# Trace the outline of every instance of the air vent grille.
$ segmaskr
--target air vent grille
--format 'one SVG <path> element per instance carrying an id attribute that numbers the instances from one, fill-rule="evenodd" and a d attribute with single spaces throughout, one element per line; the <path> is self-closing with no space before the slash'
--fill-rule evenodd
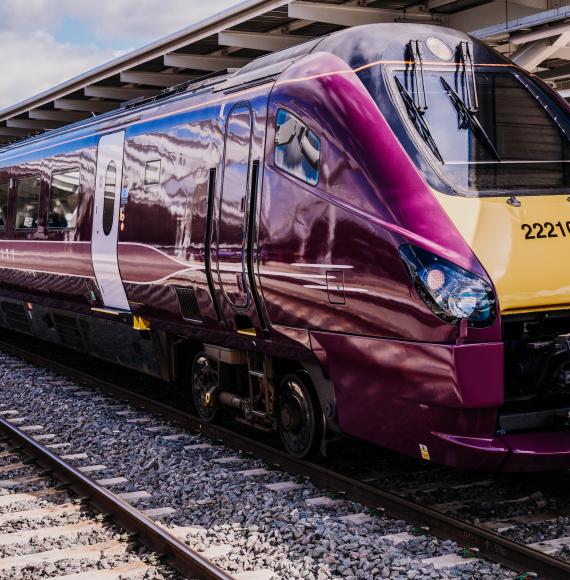
<path id="1" fill-rule="evenodd" d="M 26 310 L 23 305 L 9 302 L 3 302 L 2 307 L 6 316 L 6 322 L 9 327 L 16 331 L 28 334 L 32 334 L 29 321 Z"/>
<path id="2" fill-rule="evenodd" d="M 185 318 L 197 320 L 202 320 L 202 319 L 196 297 L 196 293 L 194 287 L 175 287 L 176 292 L 183 317 Z"/>

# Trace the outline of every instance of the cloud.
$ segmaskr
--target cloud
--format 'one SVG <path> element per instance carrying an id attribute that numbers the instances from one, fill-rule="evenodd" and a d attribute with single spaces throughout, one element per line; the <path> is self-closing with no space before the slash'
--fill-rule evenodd
<path id="1" fill-rule="evenodd" d="M 50 30 L 57 27 L 60 20 L 63 16 L 59 8 L 66 2 L 43 0 L 11 0 L 13 1 L 0 3 L 0 31 L 10 31 L 14 32 L 36 30 Z"/>
<path id="2" fill-rule="evenodd" d="M 0 3 L 0 30 L 21 31 L 41 30 L 54 33 L 65 19 L 71 18 L 90 26 L 94 35 L 100 39 L 121 42 L 121 36 L 136 37 L 150 41 L 183 28 L 237 4 L 240 0 L 211 0 L 204 2 L 181 0 L 105 0 L 89 1 L 67 0 L 11 0 Z"/>
<path id="3" fill-rule="evenodd" d="M 137 37 L 148 42 L 177 31 L 239 3 L 235 0 L 211 0 L 204 2 L 180 0 L 104 0 L 97 2 L 79 2 L 71 0 L 67 14 L 92 23 L 93 32 L 99 39 L 112 41 L 124 35 L 131 38 Z"/>
<path id="4" fill-rule="evenodd" d="M 92 1 L 64 0 L 11 0 L 0 3 L 0 110 L 108 61 L 126 51 L 145 45 L 237 4 L 238 0 L 211 0 L 204 2 L 181 0 L 99 0 Z"/>
<path id="5" fill-rule="evenodd" d="M 0 88 L 0 110 L 50 88 L 59 83 L 117 56 L 117 51 L 86 46 L 80 47 L 66 43 L 58 43 L 49 33 L 40 31 L 24 36 L 16 33 L 1 31 L 0 36 L 0 77 L 2 81 Z"/>

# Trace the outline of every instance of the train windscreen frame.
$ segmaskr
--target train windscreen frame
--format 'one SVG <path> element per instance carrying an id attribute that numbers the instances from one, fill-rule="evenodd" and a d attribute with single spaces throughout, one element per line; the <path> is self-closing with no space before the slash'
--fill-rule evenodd
<path id="1" fill-rule="evenodd" d="M 421 84 L 412 67 L 392 69 L 389 74 L 392 86 L 392 97 L 402 118 L 432 166 L 454 190 L 469 195 L 497 195 L 503 193 L 531 194 L 536 193 L 566 193 L 570 187 L 570 125 L 567 113 L 560 110 L 542 91 L 511 69 L 476 69 L 473 79 L 454 68 L 423 68 L 426 109 L 419 110 Z M 469 90 L 477 92 L 477 108 L 469 107 Z"/>

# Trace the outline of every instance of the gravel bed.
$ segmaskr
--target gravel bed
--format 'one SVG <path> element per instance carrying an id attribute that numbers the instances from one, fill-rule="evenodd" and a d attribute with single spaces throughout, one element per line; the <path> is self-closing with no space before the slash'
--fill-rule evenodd
<path id="1" fill-rule="evenodd" d="M 79 545 L 92 545 L 101 542 L 109 541 L 113 539 L 117 539 L 120 534 L 110 529 L 105 529 L 88 532 L 84 532 L 72 537 L 62 535 L 58 537 L 43 538 L 37 537 L 33 537 L 27 542 L 0 547 L 0 556 L 1 558 L 41 552 L 56 549 L 61 549 L 73 547 Z"/>
<path id="2" fill-rule="evenodd" d="M 73 501 L 74 497 L 70 495 L 67 491 L 63 490 L 61 493 L 50 495 L 48 499 L 39 498 L 41 499 L 34 501 L 27 500 L 4 506 L 0 506 L 0 514 L 4 514 L 17 512 L 67 503 Z M 0 496 L 13 494 L 13 491 L 3 490 L 0 489 Z"/>
<path id="3" fill-rule="evenodd" d="M 480 502 L 483 498 L 492 505 L 498 502 L 525 495 L 524 491 L 520 490 L 513 486 L 502 486 L 497 483 L 496 485 L 480 484 L 475 484 L 463 487 L 447 487 L 443 486 L 433 491 L 424 492 L 420 490 L 409 494 L 411 498 L 420 503 L 430 505 L 439 504 L 458 501 L 465 502 L 475 501 Z"/>
<path id="4" fill-rule="evenodd" d="M 151 563 L 152 567 L 143 577 L 149 580 L 178 580 L 182 578 L 179 574 L 172 572 L 157 564 L 157 560 L 154 555 L 143 551 L 139 553 L 133 551 L 121 556 L 104 556 L 96 563 L 87 559 L 77 560 L 62 560 L 57 562 L 30 566 L 13 568 L 6 571 L 0 571 L 0 580 L 33 580 L 55 576 L 66 575 L 89 571 L 107 569 L 116 567 L 140 560 Z"/>
<path id="5" fill-rule="evenodd" d="M 485 479 L 482 477 L 476 477 L 477 474 L 473 472 L 466 473 L 458 471 L 456 474 L 453 468 L 445 468 L 445 470 L 434 469 L 429 471 L 423 471 L 401 472 L 393 477 L 389 477 L 384 476 L 374 479 L 374 485 L 385 487 L 389 487 L 397 493 L 410 497 L 416 496 L 418 492 L 427 493 L 421 489 L 426 487 L 430 493 L 438 494 L 455 486 L 472 484 L 475 479 Z"/>
<path id="6" fill-rule="evenodd" d="M 53 488 L 59 484 L 59 482 L 51 477 L 47 476 L 36 476 L 40 478 L 29 481 L 24 481 L 13 484 L 10 486 L 8 491 L 11 493 L 21 493 L 36 492 Z M 25 477 L 35 477 L 35 474 L 26 474 Z M 11 474 L 8 476 L 1 479 L 12 479 Z M 15 474 L 13 477 L 17 477 Z"/>
<path id="7" fill-rule="evenodd" d="M 95 514 L 83 509 L 77 512 L 71 511 L 68 513 L 57 515 L 49 515 L 40 519 L 28 519 L 24 518 L 10 521 L 2 523 L 2 533 L 5 534 L 30 530 L 38 530 L 44 528 L 68 525 L 91 521 L 95 518 Z M 32 509 L 38 509 L 36 503 Z"/>
<path id="8" fill-rule="evenodd" d="M 372 482 L 376 485 L 387 487 L 398 491 L 402 494 L 415 493 L 418 488 L 432 484 L 448 486 L 471 482 L 477 476 L 471 471 L 463 471 L 422 461 L 409 457 L 404 457 L 404 460 L 395 465 L 393 458 L 388 459 L 380 464 L 376 462 L 365 463 L 359 468 L 338 466 L 336 460 L 332 461 L 331 466 L 355 478 Z"/>
<path id="9" fill-rule="evenodd" d="M 27 465 L 4 473 L 0 473 L 0 481 L 16 478 L 25 477 L 30 477 L 37 474 L 37 467 L 31 465 Z"/>
<path id="10" fill-rule="evenodd" d="M 102 394 L 79 388 L 75 391 L 64 388 L 74 384 L 47 370 L 19 363 L 20 368 L 17 374 L 5 363 L 0 370 L 0 404 L 13 408 L 58 436 L 56 441 L 72 443 L 64 453 L 87 453 L 89 459 L 73 462 L 76 466 L 101 464 L 107 468 L 96 473 L 96 479 L 123 476 L 130 482 L 120 491 L 148 491 L 152 497 L 135 505 L 139 508 L 172 507 L 177 512 L 163 521 L 168 525 L 203 526 L 187 536 L 188 543 L 199 550 L 223 544 L 232 548 L 214 561 L 232 573 L 269 567 L 285 579 L 365 578 L 505 578 L 514 575 L 497 565 L 486 562 L 476 562 L 441 570 L 422 564 L 421 559 L 461 552 L 456 543 L 422 535 L 400 544 L 393 544 L 383 539 L 384 535 L 412 531 L 405 523 L 368 511 L 359 504 L 342 500 L 330 506 L 309 506 L 305 500 L 322 496 L 323 492 L 307 481 L 298 480 L 255 458 L 235 452 L 190 432 L 181 440 L 165 440 L 164 435 L 185 433 L 183 428 L 125 405 L 119 409 L 116 400 L 101 401 Z M 301 486 L 292 491 L 278 493 L 267 489 L 266 484 L 295 481 Z M 343 521 L 341 517 L 365 512 L 371 517 L 366 523 L 358 524 Z M 251 469 L 266 469 L 268 473 L 248 478 L 237 472 Z M 205 449 L 183 449 L 198 444 L 214 445 Z M 163 432 L 149 432 L 148 427 L 166 426 Z M 237 458 L 236 462 L 228 463 L 215 461 L 228 457 Z M 150 418 L 149 422 L 133 423 L 128 420 Z M 132 410 L 131 414 L 119 415 L 118 410 Z"/>
<path id="11" fill-rule="evenodd" d="M 560 517 L 554 520 L 536 523 L 531 523 L 511 528 L 504 531 L 503 535 L 515 541 L 523 543 L 533 543 L 570 536 L 570 517 Z"/>
<path id="12" fill-rule="evenodd" d="M 539 490 L 522 501 L 510 503 L 498 503 L 482 498 L 465 503 L 455 509 L 449 510 L 451 514 L 464 519 L 468 519 L 476 523 L 493 520 L 507 520 L 517 517 L 530 515 L 536 513 L 555 513 L 561 510 L 569 504 L 566 502 L 560 502 L 557 498 L 549 497 L 545 497 Z"/>
<path id="13" fill-rule="evenodd" d="M 14 514 L 10 520 L 2 522 L 0 529 L 0 537 L 21 532 L 39 532 L 37 534 L 6 545 L 0 545 L 0 558 L 15 558 L 52 550 L 75 549 L 107 542 L 130 542 L 130 536 L 114 524 L 107 522 L 106 517 L 94 511 L 79 499 L 72 499 L 66 492 L 45 499 L 21 502 L 5 507 L 0 512 L 7 515 Z M 159 580 L 182 580 L 181 575 L 160 563 L 158 557 L 142 548 L 129 544 L 127 553 L 119 555 L 105 555 L 95 562 L 89 559 L 63 559 L 59 561 L 18 566 L 5 570 L 0 570 L 0 580 L 6 580 L 46 578 L 68 574 L 106 569 L 141 561 L 149 565 L 148 570 L 139 574 L 136 578 Z M 23 512 L 29 509 L 35 511 L 45 508 L 57 508 L 63 501 L 69 506 L 66 512 L 52 513 L 40 518 L 27 515 Z M 96 525 L 95 529 L 85 529 L 71 534 L 62 527 L 77 524 Z M 61 534 L 52 533 L 49 537 L 42 537 L 41 531 L 49 528 L 62 528 Z M 32 463 L 25 468 L 27 475 L 37 475 L 41 469 Z M 2 475 L 3 479 L 9 480 L 23 475 L 19 469 Z M 5 497 L 19 492 L 18 488 L 0 489 L 0 496 Z M 7 463 L 18 463 L 27 458 L 15 452 Z M 7 443 L 0 450 L 10 451 Z"/>

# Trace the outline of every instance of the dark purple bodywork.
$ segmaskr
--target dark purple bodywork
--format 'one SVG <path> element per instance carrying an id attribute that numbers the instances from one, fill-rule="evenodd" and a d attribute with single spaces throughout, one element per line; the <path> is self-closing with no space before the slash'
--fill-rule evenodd
<path id="1" fill-rule="evenodd" d="M 497 435 L 497 416 L 504 399 L 503 375 L 504 361 L 500 315 L 489 327 L 463 330 L 436 317 L 416 292 L 399 256 L 400 245 L 409 243 L 444 257 L 492 284 L 478 260 L 434 197 L 419 161 L 410 158 L 387 119 L 390 112 L 381 111 L 353 69 L 388 57 L 401 39 L 433 34 L 433 28 L 405 25 L 360 27 L 331 35 L 263 84 L 246 84 L 237 93 L 218 90 L 178 96 L 52 134 L 0 151 L 0 183 L 39 173 L 43 179 L 39 226 L 36 232 L 16 232 L 10 224 L 0 235 L 0 293 L 6 302 L 29 303 L 30 332 L 49 339 L 42 317 L 48 311 L 73 314 L 88 324 L 102 315 L 92 308 L 101 306 L 90 250 L 97 143 L 103 133 L 126 129 L 123 178 L 122 223 L 118 246 L 119 269 L 133 314 L 147 319 L 163 343 L 161 357 L 180 337 L 247 350 L 257 350 L 319 368 L 322 376 L 334 386 L 328 397 L 327 420 L 349 434 L 420 458 L 423 445 L 433 461 L 466 468 L 520 470 L 570 467 L 570 432 Z M 249 213 L 229 212 L 220 220 L 226 120 L 233 107 L 248 107 L 251 117 L 249 185 L 253 161 L 259 161 L 259 184 Z M 321 138 L 320 173 L 317 186 L 308 185 L 276 168 L 273 158 L 277 110 L 283 108 L 297 115 Z M 51 172 L 77 166 L 81 168 L 80 212 L 75 231 L 48 231 L 46 220 Z M 183 318 L 175 287 L 194 288 L 201 319 Z M 229 291 L 237 292 L 232 266 L 243 262 L 246 306 L 237 308 L 227 299 Z M 219 237 L 229 239 L 246 221 L 254 231 L 245 246 L 218 243 Z M 145 162 L 162 159 L 160 184 L 144 186 Z M 145 367 L 145 371 L 168 376 L 169 361 Z M 208 189 L 211 168 L 217 171 L 216 188 L 209 208 Z M 254 337 L 237 333 L 244 318 L 257 330 Z M 504 63 L 501 57 L 477 44 L 477 49 L 489 61 Z M 374 38 L 374 51 L 355 56 L 355 46 L 368 46 Z M 445 38 L 464 39 L 462 34 L 444 30 Z M 130 329 L 127 324 L 107 321 L 109 332 L 118 324 Z M 14 190 L 10 191 L 10 213 L 14 213 Z M 4 312 L 1 324 L 14 327 Z M 113 351 L 97 354 L 116 360 Z M 243 259 L 245 251 L 251 251 L 252 262 Z M 343 287 L 329 283 L 341 279 Z"/>

